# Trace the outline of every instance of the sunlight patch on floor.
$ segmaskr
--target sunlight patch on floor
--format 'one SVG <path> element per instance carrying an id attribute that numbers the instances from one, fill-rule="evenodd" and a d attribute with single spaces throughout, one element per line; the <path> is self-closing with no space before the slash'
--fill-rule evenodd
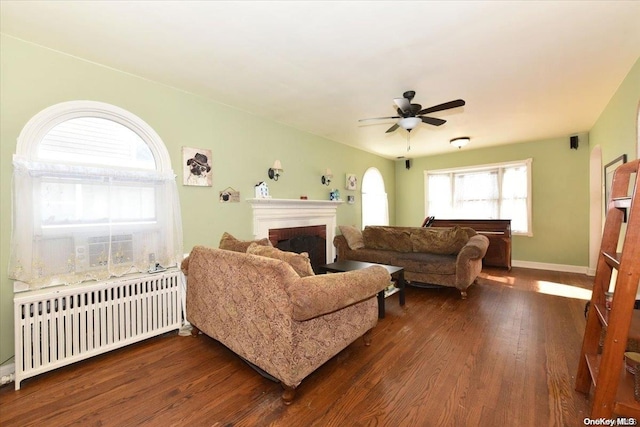
<path id="1" fill-rule="evenodd" d="M 545 281 L 537 281 L 537 292 L 552 295 L 583 300 L 590 300 L 592 294 L 591 290 L 569 285 Z"/>
<path id="2" fill-rule="evenodd" d="M 485 279 L 501 283 L 510 285 L 514 285 L 515 281 L 516 280 L 512 277 L 506 276 L 495 276 L 488 274 L 484 274 L 482 277 Z"/>

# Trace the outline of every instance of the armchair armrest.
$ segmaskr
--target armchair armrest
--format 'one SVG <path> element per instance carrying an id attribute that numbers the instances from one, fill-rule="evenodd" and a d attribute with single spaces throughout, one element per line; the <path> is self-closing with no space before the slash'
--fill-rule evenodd
<path id="1" fill-rule="evenodd" d="M 385 268 L 378 266 L 372 266 L 362 270 L 340 273 L 325 274 L 301 278 L 292 282 L 286 290 L 290 298 L 292 306 L 292 316 L 294 320 L 299 321 L 308 320 L 329 313 L 334 312 L 348 306 L 374 296 L 390 284 L 390 276 Z"/>

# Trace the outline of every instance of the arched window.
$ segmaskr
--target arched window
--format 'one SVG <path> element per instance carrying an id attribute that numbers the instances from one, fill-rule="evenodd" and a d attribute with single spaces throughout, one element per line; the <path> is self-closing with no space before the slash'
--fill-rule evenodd
<path id="1" fill-rule="evenodd" d="M 370 167 L 364 174 L 362 182 L 362 227 L 369 225 L 389 225 L 388 203 L 387 194 L 385 190 L 384 180 L 379 170 L 374 167 Z"/>
<path id="2" fill-rule="evenodd" d="M 13 209 L 12 242 L 9 272 L 11 278 L 27 284 L 31 288 L 96 280 L 154 269 L 158 265 L 165 267 L 176 266 L 182 256 L 182 230 L 177 189 L 167 150 L 158 134 L 141 119 L 127 111 L 109 104 L 89 101 L 72 101 L 55 105 L 40 112 L 27 123 L 20 134 L 13 162 Z"/>

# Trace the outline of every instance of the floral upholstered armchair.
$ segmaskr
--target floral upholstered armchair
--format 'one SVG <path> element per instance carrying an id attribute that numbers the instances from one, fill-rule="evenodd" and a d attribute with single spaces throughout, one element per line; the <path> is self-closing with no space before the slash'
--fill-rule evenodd
<path id="1" fill-rule="evenodd" d="M 262 255 L 196 246 L 183 262 L 182 268 L 187 277 L 187 318 L 197 335 L 198 330 L 218 341 L 247 361 L 281 382 L 284 389 L 282 397 L 285 404 L 291 404 L 296 388 L 303 379 L 358 338 L 364 336 L 366 345 L 370 344 L 370 331 L 377 324 L 378 316 L 376 294 L 389 285 L 390 277 L 384 268 L 375 266 L 361 271 L 314 276 L 312 271 L 303 278 L 287 261 L 273 258 L 284 257 L 278 249 L 264 246 L 257 249 L 252 245 L 247 251 L 259 251 Z"/>

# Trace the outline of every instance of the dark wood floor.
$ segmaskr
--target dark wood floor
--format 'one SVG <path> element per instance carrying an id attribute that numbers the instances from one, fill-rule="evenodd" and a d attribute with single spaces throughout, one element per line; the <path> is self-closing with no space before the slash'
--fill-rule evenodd
<path id="1" fill-rule="evenodd" d="M 582 426 L 589 409 L 589 398 L 574 391 L 574 380 L 585 322 L 583 316 L 584 300 L 538 292 L 583 290 L 591 287 L 592 279 L 582 275 L 513 268 L 512 272 L 486 269 L 478 283 L 470 288 L 468 300 L 461 300 L 456 290 L 408 288 L 406 307 L 399 307 L 396 295 L 387 299 L 387 313 L 374 330 L 372 347 L 365 347 L 359 339 L 304 380 L 291 407 L 281 404 L 281 386 L 262 377 L 222 345 L 205 336 L 194 338 L 169 334 L 23 381 L 21 390 L 14 392 L 13 383 L 0 388 L 0 426 L 21 426 L 301 426 Z"/>

